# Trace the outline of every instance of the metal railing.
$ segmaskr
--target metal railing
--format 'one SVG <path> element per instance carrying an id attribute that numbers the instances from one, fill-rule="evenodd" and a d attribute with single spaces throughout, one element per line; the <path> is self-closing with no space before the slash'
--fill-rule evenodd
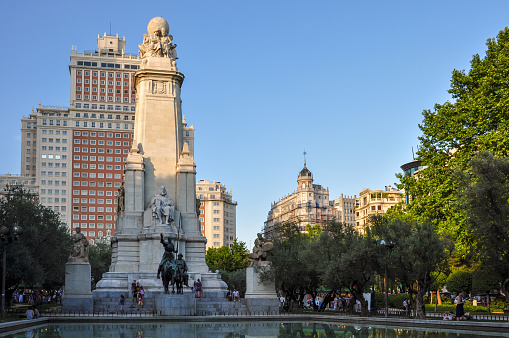
<path id="1" fill-rule="evenodd" d="M 278 316 L 282 317 L 301 314 L 312 315 L 327 315 L 333 317 L 347 316 L 348 317 L 357 317 L 361 315 L 361 311 L 350 309 L 340 309 L 336 310 L 328 309 L 324 311 L 315 311 L 303 309 L 291 310 L 263 311 L 251 311 L 243 309 L 226 309 L 222 310 L 198 310 L 195 315 L 200 316 L 225 317 L 251 317 Z M 53 308 L 45 311 L 40 311 L 40 317 L 110 317 L 114 318 L 123 317 L 127 318 L 140 317 L 152 317 L 163 316 L 162 311 L 152 310 L 147 311 L 143 310 L 133 310 L 127 309 L 122 313 L 118 310 L 86 311 L 62 311 L 62 308 Z M 472 320 L 479 321 L 488 321 L 509 322 L 509 315 L 483 314 L 474 314 Z M 409 315 L 406 311 L 397 309 L 389 309 L 388 316 L 394 318 L 406 318 L 410 319 L 415 318 L 414 314 Z M 23 319 L 26 317 L 26 308 L 7 308 L 7 316 Z M 385 309 L 380 309 L 370 313 L 369 317 L 385 317 Z M 442 318 L 442 313 L 426 313 L 426 318 Z"/>

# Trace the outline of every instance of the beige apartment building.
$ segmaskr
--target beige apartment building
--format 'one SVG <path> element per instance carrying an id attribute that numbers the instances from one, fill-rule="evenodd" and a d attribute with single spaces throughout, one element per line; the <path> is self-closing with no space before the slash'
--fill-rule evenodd
<path id="1" fill-rule="evenodd" d="M 26 191 L 37 196 L 38 192 L 38 186 L 37 186 L 34 178 L 26 177 L 18 175 L 4 174 L 6 175 L 0 175 L 0 195 L 5 195 L 7 186 L 22 185 Z"/>
<path id="2" fill-rule="evenodd" d="M 354 227 L 356 225 L 355 220 L 355 214 L 356 196 L 348 196 L 341 194 L 339 198 L 332 201 L 331 204 L 333 205 L 334 215 L 336 221 L 350 225 Z"/>
<path id="3" fill-rule="evenodd" d="M 370 215 L 383 214 L 388 210 L 400 202 L 404 200 L 404 194 L 389 185 L 385 187 L 385 190 L 372 190 L 368 188 L 362 190 L 359 196 L 355 201 L 355 226 L 356 230 L 363 232 L 368 222 L 368 218 Z"/>
<path id="4" fill-rule="evenodd" d="M 271 208 L 268 213 L 267 220 L 264 224 L 264 229 L 265 235 L 270 237 L 274 232 L 275 225 L 285 222 L 293 222 L 297 223 L 303 232 L 307 224 L 313 225 L 318 224 L 322 226 L 334 219 L 334 213 L 332 205 L 329 202 L 329 190 L 317 184 L 313 184 L 313 176 L 306 166 L 306 161 L 304 161 L 304 167 L 297 176 L 297 190 L 286 196 L 271 204 Z"/>
<path id="5" fill-rule="evenodd" d="M 199 204 L 199 219 L 202 234 L 207 238 L 206 248 L 212 247 L 217 248 L 224 246 L 231 247 L 236 237 L 236 210 L 237 202 L 233 201 L 231 191 L 227 191 L 225 185 L 219 182 L 204 180 L 200 180 L 196 185 L 196 194 Z"/>

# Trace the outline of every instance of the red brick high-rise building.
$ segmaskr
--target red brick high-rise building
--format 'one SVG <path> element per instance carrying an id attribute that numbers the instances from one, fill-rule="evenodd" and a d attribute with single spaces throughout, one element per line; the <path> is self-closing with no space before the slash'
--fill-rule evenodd
<path id="1" fill-rule="evenodd" d="M 134 126 L 136 93 L 134 87 L 134 72 L 139 68 L 140 60 L 136 55 L 125 54 L 125 40 L 115 36 L 109 36 L 97 37 L 97 50 L 79 53 L 73 48 L 70 59 L 70 104 L 68 108 L 39 105 L 29 116 L 22 118 L 22 153 L 21 176 L 35 178 L 39 189 L 40 200 L 43 204 L 60 213 L 62 221 L 74 232 L 76 227 L 81 227 L 83 232 L 92 243 L 99 239 L 108 241 L 115 232 L 116 208 L 116 196 L 121 185 L 125 159 L 131 146 Z"/>

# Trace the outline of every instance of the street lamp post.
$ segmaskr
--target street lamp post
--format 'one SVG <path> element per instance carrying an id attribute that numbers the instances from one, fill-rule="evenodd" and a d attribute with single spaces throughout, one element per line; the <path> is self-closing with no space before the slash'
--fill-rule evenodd
<path id="1" fill-rule="evenodd" d="M 388 318 L 388 284 L 387 261 L 387 257 L 386 257 L 384 265 L 384 274 L 385 294 L 385 318 Z M 391 241 L 391 242 L 387 243 L 383 239 L 378 242 L 378 243 L 383 246 L 387 250 L 385 251 L 394 249 L 395 243 Z"/>
<path id="2" fill-rule="evenodd" d="M 384 278 L 385 288 L 385 318 L 388 318 L 388 288 L 387 271 L 387 262 L 385 262 L 385 274 Z"/>
<path id="3" fill-rule="evenodd" d="M 3 245 L 2 271 L 2 285 L 1 304 L 2 318 L 6 317 L 5 316 L 6 310 L 5 304 L 6 288 L 6 270 L 7 258 L 6 260 L 7 244 L 10 243 L 16 242 L 19 240 L 19 236 L 22 235 L 23 231 L 21 227 L 16 224 L 10 229 L 5 226 L 0 227 L 0 239 Z"/>

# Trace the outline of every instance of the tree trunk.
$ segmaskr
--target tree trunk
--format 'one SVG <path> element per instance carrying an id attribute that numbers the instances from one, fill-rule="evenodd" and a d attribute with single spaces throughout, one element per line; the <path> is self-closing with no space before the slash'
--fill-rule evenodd
<path id="1" fill-rule="evenodd" d="M 363 298 L 365 297 L 362 297 L 360 301 L 361 305 L 361 316 L 364 317 L 368 317 L 369 315 L 368 301 Z"/>
<path id="2" fill-rule="evenodd" d="M 356 304 L 356 300 L 359 300 L 361 307 L 361 316 L 363 317 L 367 317 L 369 316 L 368 301 L 364 298 L 364 294 L 361 292 L 353 292 L 353 294 L 355 298 L 353 302 L 353 306 L 354 305 Z"/>
<path id="3" fill-rule="evenodd" d="M 491 313 L 490 306 L 491 301 L 490 298 L 490 292 L 488 291 L 486 292 L 487 300 L 487 312 L 488 314 Z"/>
<path id="4" fill-rule="evenodd" d="M 416 299 L 416 306 L 415 310 L 416 312 L 416 317 L 419 319 L 426 319 L 425 307 L 424 298 L 425 290 L 424 288 L 420 288 L 417 292 Z"/>
<path id="5" fill-rule="evenodd" d="M 324 298 L 319 310 L 321 312 L 323 312 L 327 306 L 334 298 L 332 295 L 334 294 L 334 291 L 330 291 Z"/>
<path id="6" fill-rule="evenodd" d="M 440 290 L 437 290 L 437 295 L 438 305 L 442 305 L 442 302 L 440 294 Z"/>

